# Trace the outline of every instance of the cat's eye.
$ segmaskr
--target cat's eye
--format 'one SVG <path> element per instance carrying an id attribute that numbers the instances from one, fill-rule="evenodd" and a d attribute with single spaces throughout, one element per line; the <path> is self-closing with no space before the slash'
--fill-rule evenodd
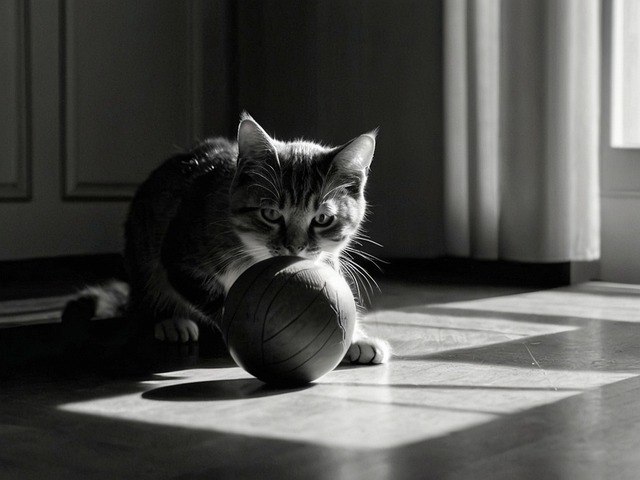
<path id="1" fill-rule="evenodd" d="M 278 221 L 281 217 L 281 213 L 277 210 L 273 208 L 262 208 L 261 210 L 261 214 L 264 219 L 269 222 L 273 223 Z"/>
<path id="2" fill-rule="evenodd" d="M 324 227 L 328 226 L 334 221 L 335 217 L 336 216 L 330 215 L 328 215 L 324 213 L 320 213 L 315 216 L 313 221 L 316 226 Z"/>

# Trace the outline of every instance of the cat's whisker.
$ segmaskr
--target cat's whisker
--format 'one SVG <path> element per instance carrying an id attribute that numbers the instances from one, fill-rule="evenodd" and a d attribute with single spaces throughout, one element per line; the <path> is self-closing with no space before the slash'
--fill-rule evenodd
<path id="1" fill-rule="evenodd" d="M 221 271 L 225 270 L 231 263 L 238 260 L 238 256 L 241 256 L 243 253 L 243 247 L 239 246 L 231 249 L 227 251 L 219 257 L 212 257 L 204 262 L 202 266 L 212 270 Z"/>
<path id="2" fill-rule="evenodd" d="M 356 295 L 359 302 L 362 297 L 360 286 L 358 280 L 355 275 L 350 266 L 345 260 L 344 258 L 340 258 L 340 263 L 341 271 L 349 277 L 353 286 L 356 290 Z"/>
<path id="3" fill-rule="evenodd" d="M 263 179 L 263 180 L 269 184 L 267 185 L 255 182 L 252 186 L 264 189 L 270 194 L 273 200 L 277 202 L 280 197 L 280 195 L 276 186 L 273 182 L 261 173 L 259 172 L 254 172 L 257 176 Z"/>
<path id="4" fill-rule="evenodd" d="M 334 187 L 325 193 L 324 191 L 321 198 L 323 202 L 333 197 L 329 196 L 335 192 L 336 194 L 341 189 L 349 187 L 353 185 L 353 182 L 349 182 Z"/>
<path id="5" fill-rule="evenodd" d="M 268 168 L 270 170 L 270 174 L 275 183 L 277 183 L 279 192 L 283 190 L 282 185 L 282 174 L 281 170 L 277 173 L 275 169 L 271 164 L 267 163 L 264 163 L 263 166 L 264 170 Z M 278 161 L 278 166 L 280 169 L 280 164 Z"/>
<path id="6" fill-rule="evenodd" d="M 383 245 L 371 239 L 363 233 L 359 232 L 360 233 L 353 235 L 352 240 L 358 243 L 360 242 L 364 242 L 372 244 L 379 247 L 383 247 Z"/>
<path id="7" fill-rule="evenodd" d="M 364 305 L 371 302 L 371 287 L 361 280 L 361 275 L 353 268 L 353 273 L 354 277 L 358 280 L 360 284 L 360 288 L 361 292 L 359 297 L 360 299 L 358 303 Z"/>
<path id="8" fill-rule="evenodd" d="M 378 265 L 378 261 L 380 263 L 388 264 L 388 262 L 368 253 L 350 246 L 344 247 L 344 251 L 348 252 L 354 255 L 356 255 L 371 263 L 380 271 L 383 269 Z"/>
<path id="9" fill-rule="evenodd" d="M 282 188 L 282 171 L 277 172 L 272 165 L 266 162 L 264 162 L 258 166 L 259 169 L 269 176 L 273 183 Z M 277 167 L 280 167 L 279 163 Z"/>
<path id="10" fill-rule="evenodd" d="M 362 300 L 363 298 L 363 291 L 368 298 L 367 285 L 362 280 L 360 272 L 355 268 L 353 263 L 347 256 L 343 256 L 340 260 L 342 266 L 350 275 L 354 282 L 357 292 L 358 298 Z"/>
<path id="11" fill-rule="evenodd" d="M 374 289 L 380 291 L 380 287 L 375 280 L 363 267 L 359 265 L 351 258 L 347 252 L 345 252 L 345 256 L 343 259 L 347 265 L 348 264 L 355 274 L 365 282 L 363 285 L 363 289 L 367 297 L 367 300 L 370 301 Z"/>
<path id="12" fill-rule="evenodd" d="M 364 288 L 364 286 L 359 279 L 357 272 L 353 271 L 352 267 L 346 264 L 344 264 L 342 268 L 351 280 L 352 285 L 355 287 L 355 292 L 358 304 L 362 304 L 369 299 L 369 294 Z"/>
<path id="13" fill-rule="evenodd" d="M 262 168 L 258 170 L 257 169 L 253 171 L 253 174 L 261 178 L 267 182 L 272 186 L 274 190 L 278 190 L 276 183 L 273 178 L 271 174 L 263 168 Z"/>
<path id="14" fill-rule="evenodd" d="M 363 268 L 359 264 L 354 263 L 354 267 L 359 271 L 367 283 L 369 288 L 370 293 L 373 294 L 374 289 L 380 292 L 381 290 L 378 284 L 374 278 Z"/>
<path id="15" fill-rule="evenodd" d="M 369 262 L 375 266 L 379 271 L 381 268 L 378 263 L 388 264 L 389 262 L 382 260 L 375 256 L 359 250 L 349 248 L 345 250 L 354 255 L 356 255 Z"/>

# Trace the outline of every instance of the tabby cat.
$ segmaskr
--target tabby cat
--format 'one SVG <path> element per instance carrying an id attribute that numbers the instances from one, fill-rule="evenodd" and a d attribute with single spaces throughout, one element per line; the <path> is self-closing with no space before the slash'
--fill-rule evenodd
<path id="1" fill-rule="evenodd" d="M 155 170 L 139 188 L 131 204 L 126 226 L 125 260 L 130 285 L 114 282 L 101 288 L 88 289 L 85 293 L 95 296 L 96 316 L 108 316 L 123 305 L 122 299 L 128 297 L 128 311 L 153 325 L 156 338 L 161 341 L 182 342 L 198 340 L 200 326 L 215 324 L 220 312 L 223 297 L 240 274 L 254 263 L 277 255 L 295 255 L 328 264 L 349 277 L 356 293 L 357 283 L 352 280 L 355 266 L 344 254 L 358 234 L 365 212 L 364 189 L 375 146 L 376 132 L 364 134 L 339 147 L 332 148 L 308 141 L 281 142 L 272 138 L 246 113 L 241 116 L 236 143 L 220 138 L 209 139 L 189 152 L 172 157 Z M 388 342 L 368 336 L 358 327 L 345 359 L 355 363 L 383 363 L 391 356 Z"/>

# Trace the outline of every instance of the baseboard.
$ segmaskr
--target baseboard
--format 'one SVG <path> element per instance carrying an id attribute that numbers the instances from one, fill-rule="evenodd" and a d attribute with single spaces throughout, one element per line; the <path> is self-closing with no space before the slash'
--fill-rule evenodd
<path id="1" fill-rule="evenodd" d="M 391 258 L 380 264 L 380 271 L 372 267 L 367 267 L 368 271 L 377 277 L 395 278 L 415 282 L 458 284 L 471 284 L 505 286 L 516 286 L 550 288 L 572 284 L 571 263 L 525 263 L 505 261 L 489 261 L 452 257 L 441 257 L 432 259 Z"/>

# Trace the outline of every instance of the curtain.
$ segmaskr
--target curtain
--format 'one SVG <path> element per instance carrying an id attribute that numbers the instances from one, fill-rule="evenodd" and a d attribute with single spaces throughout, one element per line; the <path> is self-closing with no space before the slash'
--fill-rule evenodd
<path id="1" fill-rule="evenodd" d="M 445 237 L 447 254 L 482 259 L 501 259 L 530 262 L 556 262 L 594 260 L 599 258 L 600 242 L 599 170 L 600 64 L 600 0 L 445 0 L 444 37 L 445 77 Z"/>

